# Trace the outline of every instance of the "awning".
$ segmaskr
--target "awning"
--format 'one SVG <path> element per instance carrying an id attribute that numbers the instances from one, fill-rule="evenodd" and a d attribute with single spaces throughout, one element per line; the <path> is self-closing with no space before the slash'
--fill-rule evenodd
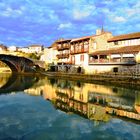
<path id="1" fill-rule="evenodd" d="M 140 52 L 140 45 L 136 45 L 132 46 L 128 46 L 122 47 L 118 47 L 111 49 L 113 48 L 106 50 L 104 50 L 96 51 L 92 53 L 89 54 L 92 55 L 102 55 L 117 54 L 127 54 L 136 53 Z"/>

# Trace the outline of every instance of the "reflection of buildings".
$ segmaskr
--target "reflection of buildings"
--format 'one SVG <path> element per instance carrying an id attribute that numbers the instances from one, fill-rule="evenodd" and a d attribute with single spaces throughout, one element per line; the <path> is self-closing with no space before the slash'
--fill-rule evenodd
<path id="1" fill-rule="evenodd" d="M 32 87 L 28 89 L 24 90 L 24 92 L 30 95 L 41 96 L 43 96 L 44 99 L 53 100 L 55 97 L 56 99 L 55 94 L 55 88 L 52 87 L 47 79 L 43 79 L 43 81 L 41 78 L 40 82 L 39 80 L 37 84 Z"/>
<path id="2" fill-rule="evenodd" d="M 47 81 L 44 81 L 44 86 L 39 86 L 37 91 L 35 87 L 34 93 L 35 95 L 38 91 L 38 95 L 42 95 L 45 99 L 49 100 L 53 103 L 56 108 L 64 111 L 68 113 L 72 113 L 72 112 L 80 115 L 92 120 L 107 121 L 108 121 L 111 116 L 124 117 L 131 119 L 138 120 L 140 120 L 140 92 L 137 90 L 124 88 L 120 88 L 111 86 L 98 85 L 98 84 L 83 83 L 65 80 L 56 79 L 58 80 L 50 79 L 51 80 L 45 79 Z"/>
<path id="3" fill-rule="evenodd" d="M 41 96 L 43 93 L 42 87 L 37 87 L 39 88 L 30 88 L 23 91 L 27 93 L 30 95 L 32 95 Z"/>
<path id="4" fill-rule="evenodd" d="M 73 83 L 72 83 L 68 81 L 64 82 L 66 81 L 58 81 L 56 92 L 56 100 L 55 104 L 56 108 L 59 108 L 64 110 L 68 112 L 74 112 L 79 113 L 83 115 L 86 115 L 87 113 L 87 104 L 86 106 L 87 100 L 86 100 L 87 98 L 87 94 L 84 94 L 83 96 L 83 89 L 77 86 L 74 86 Z"/>
<path id="5" fill-rule="evenodd" d="M 131 119 L 140 120 L 139 107 L 140 103 L 137 98 L 140 96 L 140 92 L 128 89 L 113 87 L 109 87 L 101 85 L 94 84 L 90 84 L 86 83 L 81 85 L 81 83 L 77 82 L 78 83 L 74 82 L 58 80 L 56 86 L 55 84 L 56 92 L 56 98 L 54 103 L 55 107 L 65 111 L 66 112 L 73 112 L 77 114 L 79 114 L 90 119 L 105 121 L 109 120 L 112 114 L 121 117 L 126 117 Z"/>
<path id="6" fill-rule="evenodd" d="M 111 95 L 104 95 L 96 93 L 92 94 L 94 93 L 89 93 L 89 101 L 90 103 L 105 107 L 105 112 L 110 114 L 112 115 L 121 116 L 134 119 L 139 120 L 140 120 L 140 118 L 139 111 L 138 113 L 135 109 L 135 98 L 124 97 Z"/>

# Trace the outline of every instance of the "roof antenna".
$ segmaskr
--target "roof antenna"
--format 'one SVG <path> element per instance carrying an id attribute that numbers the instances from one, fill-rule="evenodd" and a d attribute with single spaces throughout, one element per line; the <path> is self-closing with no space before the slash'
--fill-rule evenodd
<path id="1" fill-rule="evenodd" d="M 101 32 L 104 33 L 104 29 L 102 24 L 102 27 Z"/>

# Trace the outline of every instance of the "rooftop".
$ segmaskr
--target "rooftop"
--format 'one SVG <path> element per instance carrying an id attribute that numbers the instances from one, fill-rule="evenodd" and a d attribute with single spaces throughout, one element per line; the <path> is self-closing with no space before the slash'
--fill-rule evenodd
<path id="1" fill-rule="evenodd" d="M 55 42 L 58 42 L 56 43 L 66 42 L 70 42 L 72 40 L 70 39 L 62 39 Z"/>
<path id="2" fill-rule="evenodd" d="M 140 45 L 136 45 L 132 46 L 128 46 L 116 48 L 105 50 L 96 51 L 90 54 L 95 55 L 103 55 L 114 54 L 123 53 L 127 54 L 132 53 L 138 53 L 140 50 Z"/>
<path id="3" fill-rule="evenodd" d="M 43 47 L 43 45 L 33 44 L 33 45 L 28 46 L 30 47 Z"/>
<path id="4" fill-rule="evenodd" d="M 112 37 L 114 38 L 108 39 L 108 42 L 121 41 L 122 40 L 135 39 L 140 38 L 140 32 L 136 32 L 136 33 L 125 34 Z"/>
<path id="5" fill-rule="evenodd" d="M 79 38 L 72 39 L 71 42 L 73 42 L 81 40 L 90 39 L 88 38 L 95 36 L 93 35 L 91 36 L 87 36 Z"/>
<path id="6" fill-rule="evenodd" d="M 92 37 L 97 37 L 107 33 L 112 33 L 110 32 L 105 31 L 103 32 L 99 33 L 101 34 L 95 35 L 87 36 L 79 38 L 75 38 L 70 41 L 73 42 L 83 40 L 90 39 Z"/>

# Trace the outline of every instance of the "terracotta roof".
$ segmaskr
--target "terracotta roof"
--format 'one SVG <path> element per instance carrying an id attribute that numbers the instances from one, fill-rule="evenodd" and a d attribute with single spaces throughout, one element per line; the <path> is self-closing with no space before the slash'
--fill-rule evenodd
<path id="1" fill-rule="evenodd" d="M 122 53 L 126 54 L 133 53 L 138 53 L 140 50 L 140 45 L 137 45 L 133 46 L 128 46 L 122 47 L 111 49 L 106 50 L 96 51 L 90 54 L 95 55 L 102 55 L 115 54 Z"/>
<path id="2" fill-rule="evenodd" d="M 43 47 L 43 45 L 33 44 L 33 45 L 28 46 L 30 47 Z"/>
<path id="3" fill-rule="evenodd" d="M 66 42 L 70 42 L 72 40 L 70 39 L 63 39 L 65 40 L 60 40 L 56 41 L 57 43 Z"/>
<path id="4" fill-rule="evenodd" d="M 81 40 L 87 39 L 94 36 L 94 35 L 90 36 L 87 36 L 79 38 L 72 39 L 71 42 L 73 42 Z"/>
<path id="5" fill-rule="evenodd" d="M 118 41 L 123 40 L 133 39 L 140 38 L 140 32 L 136 32 L 136 33 L 125 34 L 112 37 L 114 38 L 108 39 L 108 42 Z"/>
<path id="6" fill-rule="evenodd" d="M 96 37 L 107 33 L 112 33 L 110 32 L 105 31 L 105 32 L 100 33 L 102 34 L 96 35 L 86 36 L 84 37 L 72 39 L 71 42 L 82 40 L 87 39 L 92 37 Z"/>

